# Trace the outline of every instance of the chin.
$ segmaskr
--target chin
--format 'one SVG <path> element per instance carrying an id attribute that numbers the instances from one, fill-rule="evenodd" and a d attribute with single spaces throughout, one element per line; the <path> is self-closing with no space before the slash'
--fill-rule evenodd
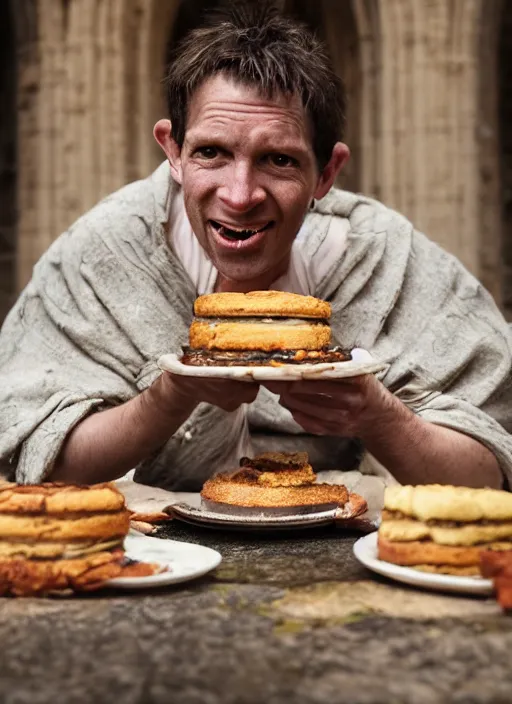
<path id="1" fill-rule="evenodd" d="M 234 283 L 240 286 L 248 287 L 248 290 L 253 290 L 254 287 L 261 287 L 261 281 L 270 273 L 268 268 L 246 268 L 242 266 L 226 266 L 222 263 L 218 263 L 212 260 L 221 277 L 226 280 Z M 273 279 L 269 280 L 269 286 Z"/>

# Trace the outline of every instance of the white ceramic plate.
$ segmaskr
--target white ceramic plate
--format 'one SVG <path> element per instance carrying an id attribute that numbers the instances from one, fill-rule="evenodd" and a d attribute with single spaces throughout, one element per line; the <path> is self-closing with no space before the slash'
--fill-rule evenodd
<path id="1" fill-rule="evenodd" d="M 184 376 L 230 379 L 235 379 L 245 381 L 292 381 L 300 379 L 317 380 L 341 379 L 378 372 L 386 369 L 388 364 L 376 361 L 367 350 L 357 349 L 352 350 L 352 360 L 346 362 L 294 365 L 286 365 L 279 367 L 236 366 L 232 367 L 201 367 L 182 364 L 176 354 L 167 354 L 160 357 L 157 362 L 160 369 Z"/>
<path id="2" fill-rule="evenodd" d="M 353 548 L 354 555 L 365 567 L 377 573 L 397 581 L 431 590 L 480 595 L 488 595 L 493 593 L 493 581 L 479 577 L 456 576 L 423 572 L 407 567 L 400 566 L 378 559 L 377 544 L 377 531 L 357 540 Z"/>
<path id="3" fill-rule="evenodd" d="M 133 534 L 129 534 L 125 540 L 126 557 L 136 560 L 154 563 L 159 563 L 164 567 L 169 567 L 169 571 L 145 577 L 122 577 L 111 579 L 105 582 L 105 586 L 127 589 L 143 589 L 178 583 L 202 576 L 219 565 L 222 558 L 218 552 L 210 548 L 195 544 L 173 540 L 154 538 L 148 536 Z"/>

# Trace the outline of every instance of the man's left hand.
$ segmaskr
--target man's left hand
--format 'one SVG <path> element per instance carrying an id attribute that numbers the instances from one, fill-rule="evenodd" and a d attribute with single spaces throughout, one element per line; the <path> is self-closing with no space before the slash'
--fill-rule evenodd
<path id="1" fill-rule="evenodd" d="M 344 379 L 321 381 L 267 382 L 263 384 L 272 392 L 279 395 L 280 404 L 290 411 L 295 421 L 308 433 L 323 435 L 364 438 L 368 433 L 376 430 L 375 425 L 381 426 L 393 421 L 402 404 L 372 374 Z"/>

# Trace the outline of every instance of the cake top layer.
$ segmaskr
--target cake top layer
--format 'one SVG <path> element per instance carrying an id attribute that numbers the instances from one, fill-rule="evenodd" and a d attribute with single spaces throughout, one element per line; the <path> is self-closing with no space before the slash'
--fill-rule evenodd
<path id="1" fill-rule="evenodd" d="M 37 485 L 19 485 L 15 483 L 7 482 L 0 485 L 0 514 L 7 513 L 26 514 L 63 514 L 81 512 L 90 513 L 117 511 L 124 509 L 125 505 L 125 500 L 123 495 L 113 483 L 104 483 L 92 485 L 73 485 L 61 483 L 44 483 Z"/>
<path id="2" fill-rule="evenodd" d="M 384 499 L 384 508 L 390 511 L 394 511 L 423 521 L 436 520 L 469 522 L 487 520 L 491 521 L 504 520 L 512 520 L 512 493 L 493 489 L 481 489 L 435 484 L 437 485 L 400 486 L 386 487 Z"/>
<path id="3" fill-rule="evenodd" d="M 195 302 L 194 309 L 195 316 L 203 317 L 297 317 L 302 318 L 325 319 L 329 318 L 331 314 L 331 307 L 329 303 L 314 297 L 279 291 L 265 290 L 246 293 L 229 292 L 208 294 L 198 297 Z"/>

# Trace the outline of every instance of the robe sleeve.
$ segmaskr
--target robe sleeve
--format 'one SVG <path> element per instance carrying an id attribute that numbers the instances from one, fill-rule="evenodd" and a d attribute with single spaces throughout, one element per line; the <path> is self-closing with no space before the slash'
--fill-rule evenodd
<path id="1" fill-rule="evenodd" d="M 119 204 L 108 202 L 85 216 L 55 242 L 36 265 L 32 279 L 7 317 L 0 336 L 0 461 L 10 477 L 24 483 L 38 483 L 47 477 L 67 435 L 87 414 L 126 402 L 149 385 L 159 373 L 155 361 L 161 353 L 178 350 L 186 333 L 186 323 L 177 312 L 180 296 L 188 297 L 190 309 L 194 294 L 182 286 L 172 300 L 174 286 L 166 279 L 165 254 L 151 243 L 151 229 L 142 218 L 120 211 Z"/>
<path id="2" fill-rule="evenodd" d="M 489 293 L 459 262 L 419 234 L 415 232 L 400 292 L 380 329 L 374 348 L 377 356 L 390 357 L 391 365 L 382 380 L 394 393 L 416 413 L 427 421 L 456 430 L 474 438 L 490 449 L 496 457 L 508 483 L 512 483 L 512 394 L 512 338 L 510 329 Z"/>

